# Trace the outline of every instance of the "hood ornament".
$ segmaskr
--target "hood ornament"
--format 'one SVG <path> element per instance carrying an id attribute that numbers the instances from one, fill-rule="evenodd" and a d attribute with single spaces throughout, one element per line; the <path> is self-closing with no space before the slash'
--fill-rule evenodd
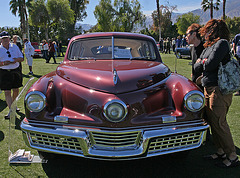
<path id="1" fill-rule="evenodd" d="M 116 85 L 118 81 L 118 77 L 116 69 L 114 69 L 113 72 L 113 81 L 115 85 Z"/>

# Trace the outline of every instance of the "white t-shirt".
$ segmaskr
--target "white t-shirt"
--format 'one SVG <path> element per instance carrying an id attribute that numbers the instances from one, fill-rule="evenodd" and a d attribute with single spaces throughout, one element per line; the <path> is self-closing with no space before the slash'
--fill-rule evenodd
<path id="1" fill-rule="evenodd" d="M 34 53 L 35 49 L 34 48 L 28 40 L 24 45 L 24 53 L 25 51 L 26 58 L 31 58 L 31 57 Z"/>
<path id="2" fill-rule="evenodd" d="M 0 46 L 0 62 L 9 61 L 13 62 L 15 60 L 12 58 L 19 58 L 19 57 L 23 58 L 23 55 L 18 46 L 14 44 L 10 43 L 9 45 L 9 49 L 8 50 L 1 45 Z M 16 62 L 16 63 L 3 66 L 0 66 L 1 69 L 17 69 L 15 68 L 19 67 L 19 62 Z M 9 50 L 9 55 L 8 53 Z"/>
<path id="3" fill-rule="evenodd" d="M 46 42 L 43 46 L 43 50 L 48 50 L 49 48 L 47 43 Z"/>

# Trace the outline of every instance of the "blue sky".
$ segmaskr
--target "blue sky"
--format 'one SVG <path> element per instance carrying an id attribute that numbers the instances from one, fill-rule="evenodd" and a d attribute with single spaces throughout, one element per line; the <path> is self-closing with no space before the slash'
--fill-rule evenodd
<path id="1" fill-rule="evenodd" d="M 1 0 L 0 13 L 0 27 L 8 26 L 12 27 L 10 26 L 18 27 L 20 23 L 19 21 L 19 17 L 15 17 L 10 11 L 9 8 L 9 4 L 10 0 Z M 181 13 L 190 11 L 199 8 L 201 8 L 201 1 L 203 0 L 168 0 L 171 6 L 172 5 L 177 5 L 177 7 L 178 11 L 174 11 L 180 13 Z M 82 22 L 80 23 L 92 24 L 92 25 L 96 24 L 96 20 L 93 14 L 93 12 L 95 8 L 95 6 L 99 4 L 99 0 L 89 0 L 90 2 L 87 6 L 87 11 L 88 17 Z M 156 10 L 156 0 L 138 0 L 142 6 L 142 10 L 144 14 L 151 14 L 152 10 Z M 160 4 L 161 4 L 165 5 L 167 1 L 165 0 L 160 0 Z"/>

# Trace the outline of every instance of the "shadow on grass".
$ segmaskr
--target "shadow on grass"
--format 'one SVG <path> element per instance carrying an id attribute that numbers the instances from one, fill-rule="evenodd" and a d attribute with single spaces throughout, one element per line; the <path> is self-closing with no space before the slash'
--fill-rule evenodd
<path id="1" fill-rule="evenodd" d="M 24 78 L 28 78 L 28 79 L 32 77 L 38 78 L 42 77 L 42 75 L 38 75 L 36 74 L 30 75 L 22 74 Z"/>
<path id="2" fill-rule="evenodd" d="M 7 104 L 5 100 L 4 102 L 1 98 L 0 100 L 0 112 L 2 112 L 7 106 Z"/>
<path id="3" fill-rule="evenodd" d="M 48 177 L 239 177 L 239 168 L 224 169 L 216 167 L 214 161 L 207 161 L 201 158 L 203 155 L 208 154 L 213 152 L 214 148 L 213 144 L 210 142 L 205 145 L 197 149 L 190 152 L 186 158 L 182 158 L 175 155 L 167 155 L 143 159 L 139 160 L 123 161 L 101 161 L 68 156 L 57 156 L 53 159 L 49 160 L 47 164 L 41 164 L 44 170 Z"/>
<path id="4" fill-rule="evenodd" d="M 1 130 L 0 132 L 0 142 L 4 140 L 5 136 L 3 132 Z"/>

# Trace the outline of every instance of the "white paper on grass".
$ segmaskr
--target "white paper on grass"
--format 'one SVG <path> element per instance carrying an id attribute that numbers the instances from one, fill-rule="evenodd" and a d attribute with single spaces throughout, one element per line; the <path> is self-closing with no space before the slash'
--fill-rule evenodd
<path id="1" fill-rule="evenodd" d="M 29 80 L 23 88 L 17 97 L 13 102 L 10 109 L 10 113 L 9 130 L 9 144 L 8 142 L 9 150 L 9 155 L 8 160 L 10 164 L 17 163 L 17 164 L 26 163 L 45 163 L 48 161 L 41 159 L 38 155 L 34 155 L 29 151 L 25 151 L 25 149 L 19 149 L 18 147 L 17 151 L 13 151 L 15 150 L 13 142 L 17 140 L 14 140 L 15 131 L 16 123 L 15 125 L 16 119 L 16 113 L 17 103 L 23 95 L 24 97 L 26 93 L 26 92 L 33 82 L 34 77 L 33 77 L 29 79 Z"/>

